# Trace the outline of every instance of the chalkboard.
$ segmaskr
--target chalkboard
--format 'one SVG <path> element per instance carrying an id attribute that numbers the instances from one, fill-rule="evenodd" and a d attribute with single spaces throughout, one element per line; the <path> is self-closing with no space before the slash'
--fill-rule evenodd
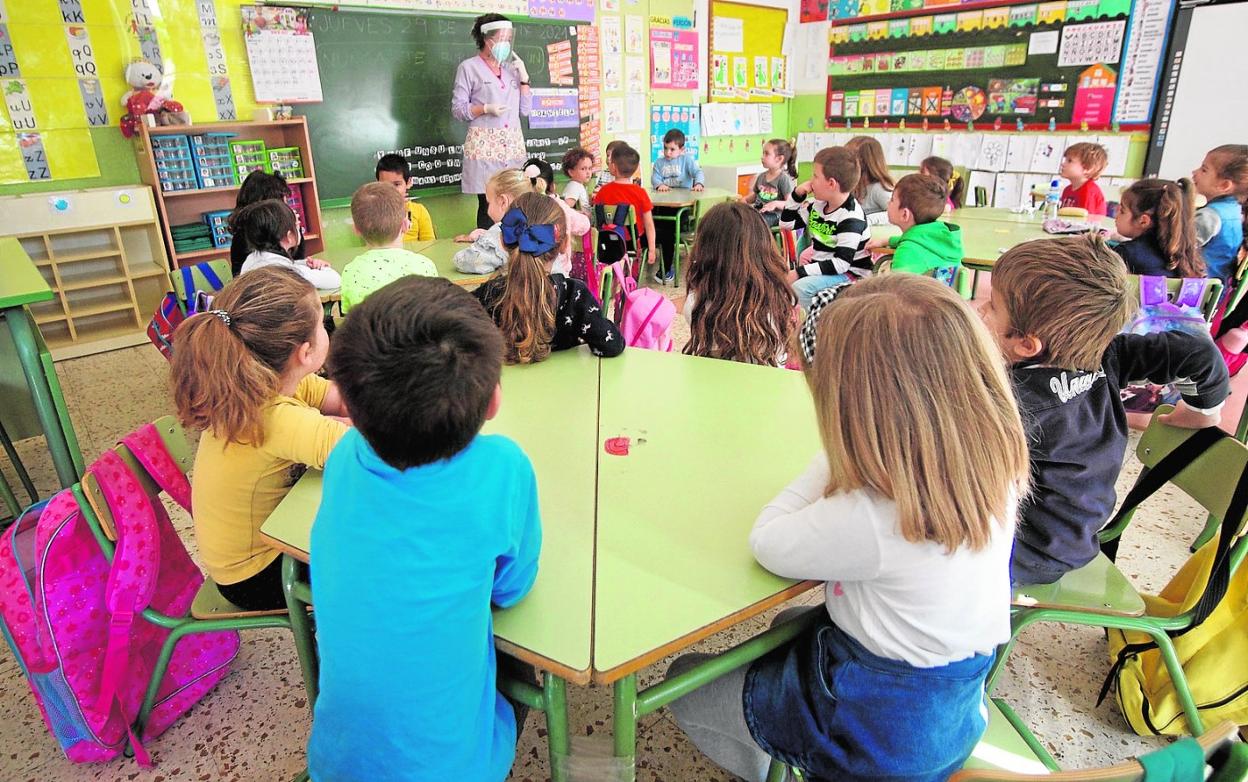
<path id="1" fill-rule="evenodd" d="M 1119 65 L 1122 57 L 1127 15 L 1121 4 L 1114 4 L 1115 13 L 1036 24 L 1035 5 L 1009 8 L 1032 13 L 1032 18 L 1013 18 L 992 29 L 942 29 L 939 15 L 934 29 L 926 26 L 922 34 L 891 35 L 891 29 L 874 38 L 861 35 L 862 24 L 851 39 L 832 43 L 828 77 L 827 127 L 843 126 L 847 119 L 857 125 L 862 118 L 940 122 L 947 120 L 963 128 L 968 121 L 991 124 L 1000 119 L 1008 128 L 1020 121 L 1026 126 L 1045 127 L 1051 122 L 1068 128 L 1086 121 L 1089 126 L 1108 127 L 1112 121 Z M 903 19 L 877 23 L 882 25 L 909 24 L 913 20 Z M 843 37 L 847 30 L 832 28 Z"/>
<path id="2" fill-rule="evenodd" d="M 358 186 L 372 179 L 378 152 L 401 152 L 411 161 L 418 191 L 459 185 L 462 162 L 462 148 L 467 126 L 451 117 L 451 91 L 458 63 L 478 53 L 471 32 L 473 18 L 341 11 L 315 8 L 310 11 L 310 28 L 314 35 L 325 102 L 299 105 L 294 110 L 308 118 L 319 194 L 323 200 L 349 198 Z M 570 41 L 573 80 L 577 75 L 575 26 L 528 21 L 516 23 L 515 48 L 527 67 L 534 88 L 550 87 L 546 45 Z M 531 155 L 557 158 L 580 141 L 578 128 L 531 130 L 524 119 L 526 144 Z"/>

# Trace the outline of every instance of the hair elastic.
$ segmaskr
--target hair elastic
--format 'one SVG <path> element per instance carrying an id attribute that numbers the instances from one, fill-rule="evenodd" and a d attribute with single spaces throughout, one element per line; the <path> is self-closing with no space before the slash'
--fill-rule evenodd
<path id="1" fill-rule="evenodd" d="M 227 327 L 231 327 L 231 317 L 227 311 L 219 309 L 208 310 L 207 314 L 215 316 L 224 323 Z"/>
<path id="2" fill-rule="evenodd" d="M 536 179 L 541 177 L 541 169 L 535 164 L 529 164 L 524 170 L 524 175 L 530 179 Z"/>

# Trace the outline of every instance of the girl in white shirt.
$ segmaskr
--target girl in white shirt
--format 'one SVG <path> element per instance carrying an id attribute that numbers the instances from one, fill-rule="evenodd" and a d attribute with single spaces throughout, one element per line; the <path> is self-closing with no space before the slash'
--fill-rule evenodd
<path id="1" fill-rule="evenodd" d="M 945 285 L 919 275 L 880 275 L 852 285 L 820 314 L 817 352 L 808 376 L 825 451 L 762 511 L 749 538 L 755 557 L 764 568 L 787 578 L 825 580 L 825 609 L 793 642 L 671 704 L 677 721 L 709 757 L 747 780 L 764 780 L 770 756 L 803 770 L 808 777 L 846 781 L 942 782 L 962 765 L 987 726 L 983 686 L 997 645 L 1009 639 L 1009 566 L 1017 500 L 1025 491 L 1028 472 L 1027 450 L 1018 409 L 996 347 L 977 315 Z M 690 669 L 700 658 L 690 654 L 675 661 L 668 676 Z"/>
<path id="2" fill-rule="evenodd" d="M 299 245 L 300 235 L 295 214 L 285 202 L 277 199 L 269 199 L 250 204 L 242 209 L 235 215 L 233 222 L 242 232 L 247 246 L 253 249 L 242 265 L 241 273 L 272 265 L 279 265 L 292 269 L 319 290 L 337 290 L 341 284 L 341 277 L 327 262 L 313 258 L 291 260 L 291 250 Z"/>

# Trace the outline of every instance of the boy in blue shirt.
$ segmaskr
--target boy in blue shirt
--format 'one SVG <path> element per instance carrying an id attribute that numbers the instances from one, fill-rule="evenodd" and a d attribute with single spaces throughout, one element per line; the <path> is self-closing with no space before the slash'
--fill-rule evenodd
<path id="1" fill-rule="evenodd" d="M 467 292 L 444 279 L 407 276 L 387 285 L 355 307 L 336 332 L 329 363 L 354 425 L 328 457 L 321 505 L 310 536 L 320 662 L 320 688 L 308 750 L 309 773 L 316 782 L 383 782 L 387 780 L 444 780 L 498 782 L 507 776 L 515 755 L 518 715 L 498 689 L 491 606 L 511 607 L 529 591 L 536 579 L 541 536 L 535 475 L 527 456 L 505 436 L 479 434 L 480 427 L 500 409 L 503 344 L 498 328 Z"/>
<path id="2" fill-rule="evenodd" d="M 671 129 L 663 137 L 663 154 L 654 161 L 651 180 L 653 189 L 658 192 L 667 192 L 674 188 L 691 189 L 696 192 L 704 190 L 704 175 L 694 156 L 685 154 L 686 137 L 681 130 Z M 656 223 L 656 239 L 661 257 L 655 272 L 656 279 L 671 282 L 674 278 L 674 260 L 676 229 L 674 219 L 658 219 Z M 672 207 L 655 206 L 654 213 L 656 217 L 664 215 L 673 216 L 680 210 Z M 686 210 L 686 220 L 690 212 Z"/>

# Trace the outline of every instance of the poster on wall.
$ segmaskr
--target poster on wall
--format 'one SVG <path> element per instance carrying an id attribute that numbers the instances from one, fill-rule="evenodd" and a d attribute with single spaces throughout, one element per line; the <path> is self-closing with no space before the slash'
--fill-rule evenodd
<path id="1" fill-rule="evenodd" d="M 1165 53 L 1174 0 L 1135 0 L 1126 37 L 1126 44 L 1121 66 L 1121 82 L 1113 119 L 1118 122 L 1148 122 L 1152 118 L 1157 83 L 1159 79 L 1162 59 Z"/>
<path id="2" fill-rule="evenodd" d="M 241 7 L 244 36 L 256 101 L 263 103 L 321 102 L 323 98 L 314 38 L 308 26 L 307 12 L 291 8 L 277 7 Z"/>
<path id="3" fill-rule="evenodd" d="M 702 125 L 700 118 L 700 108 L 696 105 L 652 105 L 650 111 L 650 135 L 651 159 L 656 160 L 663 154 L 663 137 L 669 131 L 674 129 L 682 131 L 686 137 L 685 152 L 696 160 L 699 154 Z"/>
<path id="4" fill-rule="evenodd" d="M 580 124 L 580 112 L 578 104 L 578 91 L 574 88 L 532 88 L 532 103 L 529 115 L 529 127 L 535 129 L 568 128 L 577 128 Z"/>
<path id="5" fill-rule="evenodd" d="M 651 64 L 651 87 L 668 89 L 695 90 L 700 88 L 697 52 L 698 48 L 698 35 L 696 31 L 657 27 L 651 27 L 650 32 Z"/>

